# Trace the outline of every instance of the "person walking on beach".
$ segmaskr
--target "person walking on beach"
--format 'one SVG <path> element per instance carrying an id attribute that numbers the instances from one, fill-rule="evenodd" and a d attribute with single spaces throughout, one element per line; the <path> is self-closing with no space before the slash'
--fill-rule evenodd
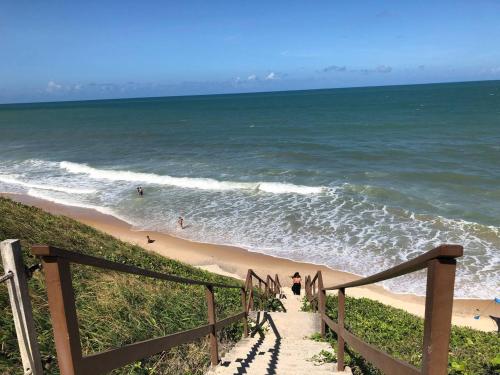
<path id="1" fill-rule="evenodd" d="M 301 287 L 301 277 L 299 273 L 300 272 L 295 272 L 292 278 L 293 285 L 292 286 L 292 291 L 294 295 L 300 295 Z"/>
<path id="2" fill-rule="evenodd" d="M 183 229 L 185 228 L 183 223 L 184 221 L 184 219 L 180 216 L 179 215 L 178 220 L 177 222 L 180 228 Z"/>

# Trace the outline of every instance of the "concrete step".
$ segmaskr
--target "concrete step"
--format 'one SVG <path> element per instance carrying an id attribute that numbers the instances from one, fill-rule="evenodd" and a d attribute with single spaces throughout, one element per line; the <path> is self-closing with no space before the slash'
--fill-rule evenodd
<path id="1" fill-rule="evenodd" d="M 271 373 L 279 371 L 283 373 L 297 372 L 301 371 L 304 374 L 315 374 L 319 372 L 335 373 L 337 369 L 335 364 L 321 364 L 323 365 L 305 364 L 302 362 L 292 363 L 292 362 L 285 364 L 281 361 L 273 362 L 261 360 L 248 364 L 235 364 L 218 366 L 212 374 L 223 374 L 246 373 L 250 374 L 263 373 Z"/>
<path id="2" fill-rule="evenodd" d="M 295 375 L 334 374 L 341 374 L 346 375 L 353 374 L 346 366 L 346 370 L 341 372 L 336 371 L 336 365 L 331 364 L 320 366 L 303 366 L 299 364 L 292 366 L 284 366 L 279 363 L 274 366 L 270 365 L 253 364 L 247 367 L 243 366 L 230 366 L 226 367 L 220 366 L 211 371 L 210 375 L 248 374 L 253 375 Z"/>
<path id="3" fill-rule="evenodd" d="M 242 339 L 227 353 L 222 356 L 220 365 L 210 370 L 207 374 L 214 375 L 242 374 L 257 375 L 302 375 L 327 374 L 352 374 L 348 368 L 343 372 L 337 372 L 337 365 L 333 363 L 321 363 L 313 361 L 313 357 L 318 356 L 322 350 L 333 352 L 333 348 L 327 343 L 314 341 L 308 338 L 313 334 L 319 331 L 319 318 L 318 314 L 299 311 L 302 303 L 301 298 L 287 293 L 287 298 L 282 301 L 287 309 L 287 313 L 281 312 L 264 313 L 260 312 L 251 314 L 255 320 L 258 316 L 261 322 L 266 315 L 268 320 L 262 325 L 264 329 L 264 338 L 257 334 L 255 337 Z"/>
<path id="4" fill-rule="evenodd" d="M 301 345 L 296 344 L 290 345 L 280 342 L 281 343 L 272 342 L 270 343 L 264 342 L 259 345 L 256 343 L 251 345 L 238 347 L 223 355 L 223 357 L 228 357 L 246 356 L 250 351 L 263 352 L 267 352 L 278 351 L 280 355 L 294 355 L 301 354 L 301 356 L 319 354 L 322 350 L 329 351 L 333 351 L 330 345 L 326 344 L 312 345 L 307 344 Z"/>

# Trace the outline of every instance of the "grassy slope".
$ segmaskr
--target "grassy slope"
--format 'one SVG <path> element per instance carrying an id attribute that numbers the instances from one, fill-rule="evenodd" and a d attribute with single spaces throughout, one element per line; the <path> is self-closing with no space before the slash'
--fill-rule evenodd
<path id="1" fill-rule="evenodd" d="M 422 358 L 421 347 L 423 340 L 423 320 L 402 310 L 394 308 L 366 298 L 356 298 L 346 297 L 346 310 L 345 325 L 348 330 L 365 341 L 390 354 L 395 357 L 420 367 Z M 473 375 L 486 374 L 500 374 L 500 336 L 496 333 L 489 333 L 462 327 L 453 326 L 452 330 L 449 360 L 449 373 Z M 348 349 L 345 362 L 354 369 L 354 374 L 381 374 L 352 351 Z M 327 296 L 327 310 L 330 317 L 336 321 L 338 316 L 337 296 Z M 334 334 L 328 338 L 336 348 L 336 335 Z M 305 308 L 310 308 L 306 303 Z"/>
<path id="2" fill-rule="evenodd" d="M 156 337 L 206 324 L 207 318 L 204 287 L 190 286 L 112 272 L 104 272 L 90 267 L 75 265 L 72 269 L 82 346 L 86 354 L 149 338 Z M 202 280 L 208 280 L 239 285 L 236 280 L 209 273 L 176 261 L 164 258 L 149 252 L 140 247 L 125 243 L 92 228 L 65 217 L 50 215 L 36 208 L 23 205 L 0 197 L 0 239 L 19 238 L 22 242 L 25 262 L 28 266 L 38 261 L 27 251 L 33 243 L 41 243 L 154 270 Z M 209 363 L 206 339 L 195 343 L 183 346 L 119 370 L 114 373 L 133 374 L 161 373 L 168 374 L 200 374 Z M 13 374 L 19 371 L 20 361 L 10 307 L 5 285 L 0 285 L 0 374 Z M 42 272 L 37 272 L 29 282 L 36 324 L 42 355 L 46 359 L 55 356 L 55 352 Z M 238 289 L 216 289 L 217 314 L 219 319 L 240 311 L 240 297 Z M 224 339 L 231 341 L 237 339 L 240 334 L 240 327 L 236 324 L 223 331 Z M 51 363 L 48 373 L 57 373 L 57 364 Z M 0 274 L 4 273 L 0 263 Z"/>

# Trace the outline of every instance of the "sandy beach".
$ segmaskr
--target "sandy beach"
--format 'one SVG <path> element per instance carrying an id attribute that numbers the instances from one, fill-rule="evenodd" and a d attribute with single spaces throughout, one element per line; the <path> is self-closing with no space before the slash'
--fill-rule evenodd
<path id="1" fill-rule="evenodd" d="M 322 270 L 325 285 L 331 285 L 359 279 L 359 276 L 312 264 L 293 261 L 248 251 L 237 247 L 194 242 L 178 238 L 164 233 L 134 230 L 130 224 L 114 217 L 89 209 L 62 205 L 32 197 L 27 195 L 2 193 L 0 194 L 22 203 L 38 207 L 53 214 L 64 215 L 70 217 L 120 239 L 137 245 L 166 257 L 174 259 L 217 273 L 242 279 L 246 276 L 247 269 L 251 268 L 261 276 L 278 274 L 282 285 L 290 286 L 290 276 L 294 271 L 299 271 L 303 277 L 315 274 L 317 270 Z M 487 310 L 487 315 L 500 316 L 500 306 L 491 304 L 491 300 L 479 300 L 455 299 L 453 313 L 453 323 L 462 326 L 466 326 L 485 331 L 496 331 L 497 327 L 494 321 L 487 316 L 483 316 L 478 320 L 473 318 L 476 309 L 483 311 Z M 424 297 L 407 294 L 396 294 L 376 285 L 347 289 L 347 295 L 358 297 L 367 297 L 395 307 L 403 309 L 423 318 L 425 301 Z M 147 243 L 146 234 L 155 240 L 151 245 Z"/>

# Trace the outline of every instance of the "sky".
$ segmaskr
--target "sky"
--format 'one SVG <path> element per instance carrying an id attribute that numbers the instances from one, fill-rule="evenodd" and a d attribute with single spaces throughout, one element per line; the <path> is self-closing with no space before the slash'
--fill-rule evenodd
<path id="1" fill-rule="evenodd" d="M 277 1 L 177 1 L 91 1 L 50 1 L 0 0 L 0 103 L 226 93 L 382 85 L 500 79 L 500 0 L 435 1 Z"/>

